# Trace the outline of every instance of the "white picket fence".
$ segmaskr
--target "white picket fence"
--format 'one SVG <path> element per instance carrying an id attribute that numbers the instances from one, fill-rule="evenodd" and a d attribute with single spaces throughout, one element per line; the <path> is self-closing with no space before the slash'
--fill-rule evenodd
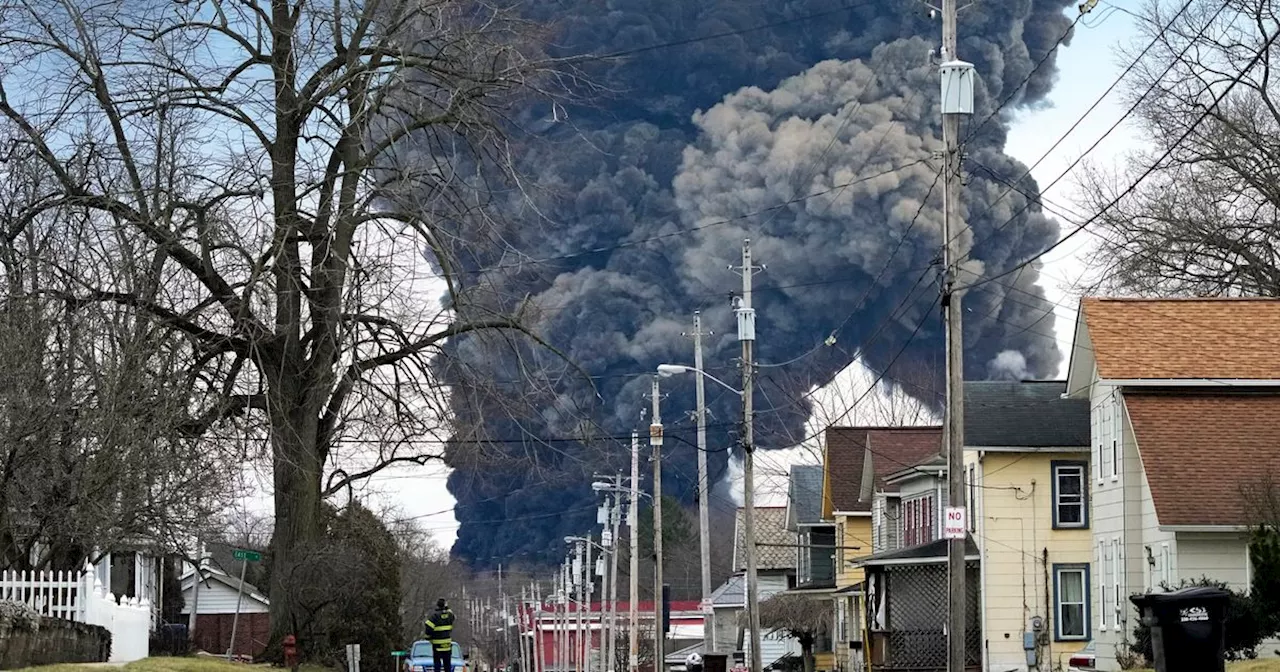
<path id="1" fill-rule="evenodd" d="M 148 656 L 151 608 L 147 600 L 131 598 L 118 599 L 103 586 L 92 566 L 79 573 L 7 571 L 0 572 L 0 600 L 24 603 L 43 615 L 105 627 L 111 632 L 112 638 L 110 662 L 131 662 Z"/>

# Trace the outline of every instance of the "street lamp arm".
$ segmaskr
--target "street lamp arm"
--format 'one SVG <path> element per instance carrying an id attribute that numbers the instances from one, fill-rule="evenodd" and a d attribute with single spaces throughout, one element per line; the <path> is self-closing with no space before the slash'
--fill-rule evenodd
<path id="1" fill-rule="evenodd" d="M 677 373 L 693 373 L 698 374 L 714 382 L 738 396 L 742 396 L 742 392 L 703 370 L 690 366 L 682 365 L 662 364 L 657 367 L 658 374 L 665 377 L 673 375 Z"/>

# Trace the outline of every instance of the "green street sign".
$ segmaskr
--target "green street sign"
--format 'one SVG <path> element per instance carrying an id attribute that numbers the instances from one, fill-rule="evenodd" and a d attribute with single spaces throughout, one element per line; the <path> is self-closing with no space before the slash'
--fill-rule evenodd
<path id="1" fill-rule="evenodd" d="M 248 562 L 260 562 L 262 558 L 261 552 L 243 549 L 235 549 L 233 552 L 233 559 Z"/>
<path id="2" fill-rule="evenodd" d="M 394 651 L 390 654 L 394 657 L 406 657 L 409 653 L 406 651 Z"/>

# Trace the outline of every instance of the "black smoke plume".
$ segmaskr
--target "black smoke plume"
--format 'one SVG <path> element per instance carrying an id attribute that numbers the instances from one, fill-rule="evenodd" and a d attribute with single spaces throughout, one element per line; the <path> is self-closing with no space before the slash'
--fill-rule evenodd
<path id="1" fill-rule="evenodd" d="M 455 413 L 494 440 L 481 459 L 475 444 L 459 441 L 448 450 L 460 528 L 454 554 L 477 565 L 558 560 L 563 536 L 594 527 L 596 495 L 588 487 L 594 471 L 627 470 L 627 434 L 643 426 L 651 373 L 662 362 L 691 363 L 691 314 L 703 311 L 708 372 L 737 384 L 735 328 L 729 300 L 741 279 L 725 267 L 737 264 L 744 236 L 768 270 L 756 277 L 757 361 L 789 366 L 760 369 L 756 444 L 765 449 L 794 443 L 810 410 L 802 394 L 847 366 L 857 356 L 875 371 L 921 364 L 941 372 L 942 336 L 936 303 L 941 197 L 933 153 L 941 147 L 936 49 L 942 28 L 919 0 L 839 3 L 834 0 L 561 0 L 530 3 L 526 17 L 552 27 L 556 56 L 632 52 L 585 66 L 607 94 L 583 106 L 536 101 L 518 121 L 535 136 L 512 147 L 525 179 L 487 235 L 526 256 L 471 256 L 462 274 L 470 288 L 509 305 L 528 299 L 545 339 L 593 377 L 592 384 L 547 351 L 478 337 L 458 338 L 439 372 L 456 388 Z M 1060 228 L 1017 192 L 992 178 L 1017 179 L 1026 168 L 1004 153 L 1007 123 L 1003 115 L 978 126 L 1006 98 L 1006 110 L 1042 102 L 1056 77 L 1052 50 L 1071 25 L 1062 12 L 1075 0 L 1003 0 L 970 4 L 961 15 L 960 57 L 976 64 L 980 78 L 976 113 L 965 126 L 968 178 L 964 205 L 974 244 L 969 270 L 990 275 L 1008 269 L 1056 240 Z M 969 378 L 1053 375 L 1059 365 L 1051 311 L 1033 266 L 969 293 L 966 299 L 967 374 Z M 692 502 L 696 461 L 687 411 L 693 407 L 692 379 L 664 379 L 665 490 Z M 712 476 L 722 476 L 737 436 L 738 398 L 710 384 Z M 520 381 L 530 368 L 555 377 L 543 391 Z M 538 414 L 512 417 L 509 400 L 534 401 Z M 905 391 L 935 403 L 928 380 Z M 1025 179 L 1020 191 L 1038 193 L 1035 181 Z"/>

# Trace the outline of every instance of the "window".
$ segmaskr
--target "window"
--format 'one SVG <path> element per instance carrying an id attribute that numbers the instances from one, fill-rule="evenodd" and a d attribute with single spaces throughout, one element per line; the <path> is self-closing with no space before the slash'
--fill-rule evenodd
<path id="1" fill-rule="evenodd" d="M 1082 529 L 1088 527 L 1088 509 L 1086 480 L 1087 466 L 1084 462 L 1055 461 L 1051 463 L 1052 472 L 1053 520 L 1053 529 L 1075 528 Z"/>
<path id="2" fill-rule="evenodd" d="M 1114 480 L 1118 479 L 1120 456 L 1119 440 L 1122 434 L 1122 427 L 1119 399 L 1113 392 L 1108 403 L 1109 417 L 1110 463 L 1109 475 Z"/>
<path id="3" fill-rule="evenodd" d="M 1114 537 L 1111 542 L 1112 596 L 1112 605 L 1115 615 L 1114 623 L 1120 629 L 1124 614 L 1122 601 L 1123 597 L 1122 579 L 1124 575 L 1124 561 L 1123 548 L 1119 537 Z"/>
<path id="4" fill-rule="evenodd" d="M 1164 541 L 1161 545 L 1162 562 L 1161 567 L 1161 580 L 1164 584 L 1172 586 L 1173 580 L 1173 570 L 1172 566 L 1173 560 L 1169 543 Z"/>
<path id="5" fill-rule="evenodd" d="M 836 559 L 837 563 L 836 570 L 837 575 L 844 570 L 844 563 L 845 553 L 844 548 L 847 544 L 845 536 L 845 525 L 843 521 L 840 521 L 837 526 L 836 549 Z"/>
<path id="6" fill-rule="evenodd" d="M 928 494 L 904 501 L 904 547 L 910 547 L 934 541 L 933 531 L 936 514 L 933 494 Z"/>
<path id="7" fill-rule="evenodd" d="M 1056 641 L 1086 640 L 1090 637 L 1088 608 L 1089 600 L 1089 573 L 1087 564 L 1054 564 L 1055 636 Z"/>
<path id="8" fill-rule="evenodd" d="M 1103 540 L 1099 540 L 1098 545 L 1099 575 L 1101 579 L 1101 585 L 1099 591 L 1099 629 L 1103 631 L 1107 630 L 1109 619 L 1109 589 L 1108 578 L 1110 574 L 1110 555 L 1107 543 Z"/>
<path id="9" fill-rule="evenodd" d="M 976 520 L 977 516 L 975 507 L 976 505 L 976 472 L 975 465 L 970 464 L 968 468 L 968 500 L 966 504 L 967 509 L 968 531 L 972 533 L 976 532 Z"/>

